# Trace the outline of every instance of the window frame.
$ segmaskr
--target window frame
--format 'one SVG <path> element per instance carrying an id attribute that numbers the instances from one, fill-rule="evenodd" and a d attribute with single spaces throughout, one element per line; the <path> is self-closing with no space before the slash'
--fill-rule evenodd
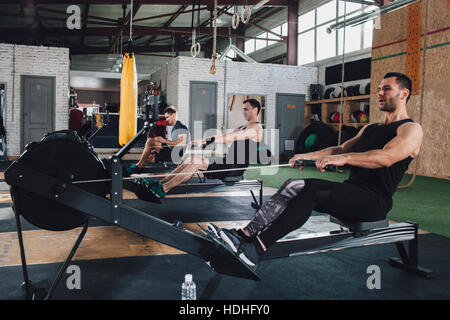
<path id="1" fill-rule="evenodd" d="M 339 16 L 339 12 L 340 0 L 331 0 L 318 7 L 305 12 L 298 16 L 298 22 L 300 21 L 300 17 L 304 15 L 309 13 L 314 10 L 314 26 L 304 30 L 300 32 L 298 32 L 297 37 L 309 31 L 314 30 L 314 61 L 306 64 L 316 63 L 320 61 L 327 60 L 332 58 L 341 56 L 342 54 L 339 53 L 339 41 L 343 42 L 342 41 L 339 36 L 339 33 L 335 31 L 334 33 L 335 37 L 335 44 L 334 55 L 330 57 L 325 59 L 317 60 L 317 29 L 326 25 L 335 24 L 345 16 L 343 15 Z M 319 24 L 317 23 L 318 19 L 317 15 L 318 10 L 317 9 L 324 5 L 325 5 L 332 1 L 335 1 L 336 13 L 334 18 Z M 372 47 L 364 47 L 365 31 L 364 24 L 361 25 L 355 26 L 360 28 L 360 48 L 357 50 L 350 52 L 352 53 L 363 51 Z M 347 12 L 346 16 L 356 13 L 360 14 L 364 13 L 367 8 L 372 6 L 365 5 L 361 5 L 361 7 L 352 11 Z M 348 54 L 349 52 L 345 52 L 345 46 L 343 49 L 343 54 Z M 300 66 L 300 59 L 298 56 L 298 63 Z M 298 43 L 299 48 L 301 43 Z"/>

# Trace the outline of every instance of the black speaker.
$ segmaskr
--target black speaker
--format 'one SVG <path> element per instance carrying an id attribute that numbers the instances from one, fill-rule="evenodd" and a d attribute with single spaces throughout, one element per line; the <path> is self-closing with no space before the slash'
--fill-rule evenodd
<path id="1" fill-rule="evenodd" d="M 322 85 L 320 84 L 311 84 L 310 87 L 310 99 L 311 101 L 316 100 L 321 100 L 322 98 Z"/>

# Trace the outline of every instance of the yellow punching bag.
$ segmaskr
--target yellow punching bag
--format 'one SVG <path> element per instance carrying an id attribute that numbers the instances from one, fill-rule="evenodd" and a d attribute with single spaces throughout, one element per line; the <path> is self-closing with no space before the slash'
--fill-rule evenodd
<path id="1" fill-rule="evenodd" d="M 138 89 L 137 84 L 137 78 L 135 60 L 135 54 L 125 53 L 124 58 L 121 79 L 120 104 L 119 131 L 119 144 L 122 146 L 126 144 L 136 135 L 137 129 L 137 118 L 136 114 Z"/>

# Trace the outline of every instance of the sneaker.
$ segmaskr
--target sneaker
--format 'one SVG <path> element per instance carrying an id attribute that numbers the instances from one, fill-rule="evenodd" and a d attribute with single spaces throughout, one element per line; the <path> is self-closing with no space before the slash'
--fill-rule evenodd
<path id="1" fill-rule="evenodd" d="M 145 179 L 141 179 L 136 182 L 135 189 L 135 193 L 137 197 L 141 200 L 152 202 L 161 203 L 161 198 L 147 185 L 145 181 L 141 181 Z"/>
<path id="2" fill-rule="evenodd" d="M 259 259 L 256 247 L 254 243 L 248 239 L 245 239 L 238 234 L 236 230 L 232 230 L 222 229 L 213 224 L 209 223 L 206 227 L 214 236 L 221 239 L 243 262 L 252 267 L 255 267 Z"/>
<path id="3" fill-rule="evenodd" d="M 134 163 L 132 164 L 128 167 L 125 168 L 125 171 L 130 175 L 134 174 L 135 173 L 139 173 L 140 168 Z"/>
<path id="4" fill-rule="evenodd" d="M 166 194 L 163 190 L 161 182 L 152 180 L 150 180 L 150 186 L 153 191 L 162 199 L 164 198 Z"/>

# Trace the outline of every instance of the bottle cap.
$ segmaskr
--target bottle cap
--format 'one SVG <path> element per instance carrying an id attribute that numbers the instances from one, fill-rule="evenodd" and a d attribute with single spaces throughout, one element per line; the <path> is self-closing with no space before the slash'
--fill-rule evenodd
<path id="1" fill-rule="evenodd" d="M 193 276 L 192 278 L 192 274 L 186 274 L 185 277 L 185 281 L 188 282 L 192 282 Z"/>

